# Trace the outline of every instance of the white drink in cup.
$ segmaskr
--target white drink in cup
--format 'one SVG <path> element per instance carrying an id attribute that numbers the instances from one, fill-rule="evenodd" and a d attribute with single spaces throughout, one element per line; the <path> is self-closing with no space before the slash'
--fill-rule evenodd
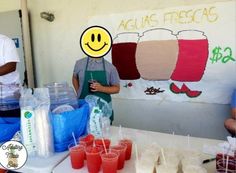
<path id="1" fill-rule="evenodd" d="M 191 166 L 183 167 L 182 169 L 183 173 L 207 173 L 207 170 L 204 168 L 200 166 L 192 165 Z"/>
<path id="2" fill-rule="evenodd" d="M 156 173 L 177 173 L 178 172 L 178 168 L 174 167 L 176 166 L 165 164 L 160 164 L 162 165 L 157 165 L 156 168 Z"/>
<path id="3" fill-rule="evenodd" d="M 155 173 L 155 165 L 156 165 L 154 161 L 150 159 L 146 158 L 143 158 L 135 162 L 136 173 Z"/>

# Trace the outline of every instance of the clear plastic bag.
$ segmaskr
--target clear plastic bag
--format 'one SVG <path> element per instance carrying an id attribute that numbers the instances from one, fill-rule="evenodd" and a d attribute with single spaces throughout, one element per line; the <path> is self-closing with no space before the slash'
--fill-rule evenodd
<path id="1" fill-rule="evenodd" d="M 36 105 L 36 101 L 33 95 L 32 94 L 32 90 L 30 89 L 25 89 L 21 90 L 20 104 L 21 112 L 21 127 L 22 141 L 26 148 L 29 156 L 35 156 L 36 154 L 36 141 L 35 122 L 35 117 L 34 110 Z"/>
<path id="2" fill-rule="evenodd" d="M 97 137 L 105 137 L 109 136 L 110 132 L 110 119 L 109 119 L 112 114 L 112 110 L 111 103 L 107 103 L 106 101 L 99 97 L 93 95 L 89 95 L 85 97 L 85 101 L 89 104 L 90 110 L 90 115 L 87 127 L 88 131 L 88 133 L 90 133 Z"/>
<path id="3" fill-rule="evenodd" d="M 19 104 L 20 92 L 21 86 L 18 84 L 5 84 L 7 85 L 0 84 L 0 109 L 1 111 L 5 111 L 10 110 L 17 109 L 19 108 Z"/>
<path id="4" fill-rule="evenodd" d="M 102 112 L 102 116 L 105 117 L 111 118 L 110 117 L 112 114 L 112 107 L 111 103 L 112 102 L 108 103 L 103 99 L 97 96 L 93 95 L 88 95 L 85 97 L 85 101 L 89 104 L 90 109 L 90 113 L 92 111 L 93 107 L 97 106 Z"/>
<path id="5" fill-rule="evenodd" d="M 54 83 L 49 83 L 44 85 L 45 87 L 49 89 L 50 101 L 51 105 L 50 106 L 50 110 L 54 112 L 55 112 L 59 109 L 57 108 L 60 107 L 60 113 L 63 112 L 67 111 L 68 106 L 69 106 L 74 109 L 78 108 L 78 100 L 74 91 L 72 87 L 67 84 L 69 83 L 65 82 L 62 82 L 58 83 L 52 82 Z M 62 109 L 65 108 L 64 110 Z"/>

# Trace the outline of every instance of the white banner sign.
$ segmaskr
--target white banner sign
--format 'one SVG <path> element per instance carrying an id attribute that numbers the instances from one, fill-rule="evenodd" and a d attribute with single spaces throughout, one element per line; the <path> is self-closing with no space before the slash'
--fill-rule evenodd
<path id="1" fill-rule="evenodd" d="M 113 44 L 111 52 L 105 58 L 115 65 L 119 73 L 121 80 L 121 92 L 113 97 L 133 99 L 147 99 L 181 101 L 215 103 L 228 104 L 233 90 L 236 86 L 236 20 L 235 1 L 229 1 L 210 4 L 189 6 L 183 6 L 152 11 L 142 11 L 102 16 L 94 16 L 88 21 L 89 26 L 98 25 L 105 27 L 111 34 L 113 38 Z"/>

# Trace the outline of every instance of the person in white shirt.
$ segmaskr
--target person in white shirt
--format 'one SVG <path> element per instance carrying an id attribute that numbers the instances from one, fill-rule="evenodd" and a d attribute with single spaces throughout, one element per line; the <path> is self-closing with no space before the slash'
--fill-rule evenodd
<path id="1" fill-rule="evenodd" d="M 20 62 L 18 54 L 13 40 L 4 35 L 0 34 L 0 90 L 0 101 L 2 101 L 0 104 L 0 117 L 20 117 L 20 111 L 19 106 L 16 105 L 12 107 L 6 107 L 6 105 L 2 105 L 6 103 L 6 101 L 12 102 L 12 97 L 16 92 L 20 85 L 20 79 L 18 71 L 16 70 L 17 64 L 18 63 Z"/>

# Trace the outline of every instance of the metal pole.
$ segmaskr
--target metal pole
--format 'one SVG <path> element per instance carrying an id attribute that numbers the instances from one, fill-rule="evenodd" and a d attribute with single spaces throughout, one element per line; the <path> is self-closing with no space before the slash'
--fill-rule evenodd
<path id="1" fill-rule="evenodd" d="M 34 88 L 35 86 L 34 79 L 34 75 L 32 59 L 31 43 L 29 27 L 28 9 L 27 8 L 27 0 L 21 0 L 21 4 L 22 20 L 23 38 L 24 51 L 25 57 L 26 69 L 28 81 L 28 87 Z"/>

